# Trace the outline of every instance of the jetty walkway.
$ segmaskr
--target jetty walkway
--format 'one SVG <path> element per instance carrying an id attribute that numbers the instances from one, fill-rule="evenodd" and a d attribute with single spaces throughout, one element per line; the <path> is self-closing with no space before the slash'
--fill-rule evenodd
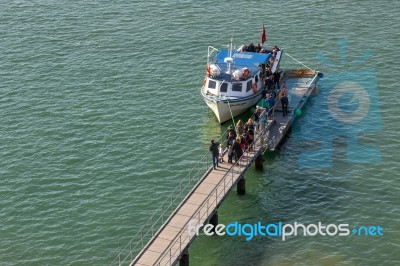
<path id="1" fill-rule="evenodd" d="M 274 113 L 267 119 L 265 110 L 260 117 L 260 123 L 255 135 L 252 151 L 246 150 L 240 160 L 234 164 L 228 163 L 227 151 L 224 155 L 224 163 L 220 163 L 216 170 L 213 170 L 212 158 L 209 151 L 184 179 L 169 197 L 116 258 L 111 265 L 172 265 L 181 260 L 188 259 L 187 249 L 196 236 L 193 229 L 189 233 L 189 225 L 194 229 L 197 225 L 211 223 L 216 225 L 218 221 L 217 209 L 233 188 L 237 185 L 239 194 L 245 194 L 245 183 L 244 174 L 255 160 L 257 168 L 262 168 L 263 162 L 262 155 L 268 147 L 267 139 L 269 130 L 274 126 Z M 226 144 L 226 131 L 217 142 Z"/>
<path id="2" fill-rule="evenodd" d="M 258 125 L 254 135 L 253 149 L 246 149 L 240 161 L 233 164 L 227 162 L 227 153 L 225 149 L 224 163 L 220 163 L 218 168 L 214 171 L 211 154 L 207 152 L 160 207 L 156 210 L 154 214 L 113 261 L 111 265 L 173 265 L 179 262 L 181 266 L 189 265 L 188 247 L 196 236 L 194 228 L 210 223 L 215 226 L 219 223 L 217 210 L 232 189 L 236 186 L 238 194 L 245 194 L 245 179 L 244 174 L 254 161 L 257 169 L 263 169 L 263 153 L 268 150 L 275 150 L 283 139 L 295 118 L 296 108 L 301 108 L 316 87 L 317 75 L 313 72 L 309 72 L 306 78 L 301 77 L 295 79 L 292 85 L 292 101 L 289 105 L 289 116 L 283 116 L 277 103 L 268 113 L 264 110 L 260 116 Z M 217 142 L 226 146 L 226 131 Z M 287 84 L 291 83 L 288 78 Z"/>

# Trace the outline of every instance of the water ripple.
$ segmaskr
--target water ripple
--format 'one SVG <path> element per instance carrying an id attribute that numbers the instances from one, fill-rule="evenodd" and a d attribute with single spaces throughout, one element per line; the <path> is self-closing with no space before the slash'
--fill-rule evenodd
<path id="1" fill-rule="evenodd" d="M 399 34 L 393 31 L 398 24 L 397 4 L 385 0 L 380 7 L 370 1 L 333 3 L 322 1 L 306 1 L 299 5 L 293 2 L 281 3 L 279 12 L 259 12 L 270 9 L 263 4 L 245 5 L 239 9 L 229 2 L 158 1 L 109 3 L 105 1 L 60 3 L 39 0 L 5 2 L 0 4 L 0 48 L 2 52 L 0 98 L 0 173 L 2 178 L 0 207 L 1 235 L 0 253 L 2 264 L 68 265 L 109 264 L 118 253 L 207 150 L 210 138 L 216 138 L 223 131 L 198 95 L 206 60 L 206 47 L 228 45 L 232 36 L 235 43 L 257 42 L 263 21 L 267 26 L 268 41 L 282 46 L 289 53 L 309 65 L 328 73 L 351 72 L 349 65 L 342 66 L 337 40 L 348 39 L 348 62 L 354 61 L 368 48 L 374 53 L 365 67 L 372 67 L 376 72 L 383 130 L 362 136 L 363 142 L 379 147 L 382 162 L 368 165 L 349 164 L 346 160 L 346 144 L 339 141 L 335 151 L 334 166 L 330 169 L 300 169 L 296 160 L 304 147 L 312 147 L 319 143 L 300 144 L 290 137 L 279 152 L 266 156 L 266 170 L 262 173 L 250 170 L 247 177 L 247 196 L 238 198 L 233 192 L 220 209 L 221 219 L 254 222 L 260 218 L 267 221 L 334 222 L 342 221 L 354 224 L 382 224 L 389 232 L 385 239 L 293 238 L 286 242 L 274 239 L 260 239 L 250 242 L 237 238 L 198 238 L 191 249 L 191 264 L 238 265 L 239 257 L 243 264 L 265 265 L 321 264 L 368 265 L 399 263 L 398 251 L 399 191 L 397 180 L 400 158 L 395 152 L 399 148 L 396 76 L 399 58 L 395 50 Z M 329 123 L 326 110 L 321 110 L 318 97 L 311 102 L 299 125 L 299 130 L 322 142 L 320 134 Z M 322 52 L 340 67 L 333 69 L 316 60 L 316 52 Z M 224 10 L 228 16 L 221 16 L 214 12 L 216 5 L 218 10 Z M 298 66 L 286 58 L 283 66 Z M 329 85 L 321 80 L 320 89 L 329 89 Z"/>

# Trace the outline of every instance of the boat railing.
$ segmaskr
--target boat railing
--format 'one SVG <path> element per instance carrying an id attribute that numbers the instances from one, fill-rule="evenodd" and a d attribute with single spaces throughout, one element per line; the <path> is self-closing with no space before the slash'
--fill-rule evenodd
<path id="1" fill-rule="evenodd" d="M 205 175 L 213 165 L 211 153 L 208 151 L 182 180 L 172 192 L 168 198 L 167 198 L 134 236 L 125 247 L 118 255 L 110 265 L 121 265 L 131 263 L 149 242 L 152 238 L 163 226 L 170 218 L 171 215 L 176 208 L 196 185 Z M 222 139 L 227 135 L 228 128 L 220 137 L 217 141 L 219 143 L 224 144 L 228 141 Z"/>
<path id="2" fill-rule="evenodd" d="M 176 259 L 184 252 L 188 245 L 193 239 L 191 232 L 185 233 L 186 230 L 189 230 L 189 223 L 196 220 L 196 224 L 191 224 L 191 228 L 196 228 L 204 221 L 211 217 L 218 205 L 218 203 L 222 201 L 234 187 L 236 176 L 236 181 L 238 181 L 236 175 L 241 172 L 240 169 L 240 163 L 246 167 L 250 165 L 250 162 L 254 160 L 255 156 L 263 153 L 257 153 L 265 147 L 264 144 L 264 139 L 267 127 L 265 124 L 263 124 L 254 139 L 252 147 L 254 153 L 250 153 L 251 147 L 248 147 L 244 152 L 242 157 L 232 165 L 212 191 L 209 194 L 194 214 L 190 218 L 186 224 L 181 229 L 178 234 L 170 243 L 166 250 L 154 265 L 172 265 L 176 263 Z M 267 117 L 267 112 L 265 109 L 259 117 Z"/>
<path id="3" fill-rule="evenodd" d="M 210 59 L 211 55 L 215 52 L 218 52 L 218 49 L 212 46 L 208 46 L 208 51 L 207 60 L 207 64 L 213 63 Z"/>

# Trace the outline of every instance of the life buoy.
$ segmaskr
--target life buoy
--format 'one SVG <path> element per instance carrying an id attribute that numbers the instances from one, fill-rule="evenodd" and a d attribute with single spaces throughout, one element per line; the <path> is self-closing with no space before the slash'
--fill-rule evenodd
<path id="1" fill-rule="evenodd" d="M 206 68 L 206 72 L 209 77 L 211 74 L 211 69 L 209 64 L 207 64 Z"/>
<path id="2" fill-rule="evenodd" d="M 257 85 L 256 83 L 253 83 L 252 87 L 254 95 L 256 93 L 257 93 L 258 90 Z"/>
<path id="3" fill-rule="evenodd" d="M 242 79 L 247 79 L 250 74 L 250 72 L 248 68 L 245 68 L 243 71 L 242 75 Z"/>

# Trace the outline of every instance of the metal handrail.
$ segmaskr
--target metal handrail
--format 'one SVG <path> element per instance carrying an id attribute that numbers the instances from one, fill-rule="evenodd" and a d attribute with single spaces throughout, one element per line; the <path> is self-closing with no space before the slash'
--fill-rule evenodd
<path id="1" fill-rule="evenodd" d="M 184 234 L 184 230 L 188 230 L 188 223 L 194 219 L 198 216 L 198 222 L 202 221 L 203 216 L 207 216 L 203 219 L 205 220 L 215 211 L 209 212 L 209 203 L 211 198 L 214 197 L 214 191 L 215 193 L 215 209 L 218 205 L 218 199 L 222 192 L 223 194 L 220 200 L 222 200 L 227 195 L 226 186 L 226 179 L 230 177 L 231 186 L 228 190 L 228 192 L 233 188 L 236 171 L 234 168 L 241 167 L 239 164 L 242 160 L 247 151 L 248 156 L 249 154 L 250 145 L 244 152 L 242 157 L 235 162 L 225 174 L 208 196 L 203 202 L 197 210 L 190 218 L 190 219 L 181 229 L 176 237 L 172 240 L 163 256 L 158 259 L 155 265 L 161 265 L 161 261 L 163 261 L 169 254 L 169 260 L 167 260 L 168 263 L 163 265 L 171 265 L 175 263 L 179 255 L 175 257 L 176 251 L 182 252 L 190 242 L 190 235 L 186 236 L 182 243 L 182 235 Z M 262 137 L 263 139 L 266 132 L 264 132 L 265 128 L 263 128 L 260 133 L 255 137 L 252 145 L 253 151 L 253 157 L 246 156 L 246 167 L 250 161 L 254 159 L 256 155 L 258 156 L 263 144 Z M 267 111 L 268 110 L 264 110 L 260 116 L 261 118 L 264 117 L 269 118 Z M 179 247 L 174 251 L 172 251 L 174 244 L 179 242 Z M 223 184 L 223 190 L 218 195 L 218 188 Z M 206 207 L 207 212 L 201 216 L 200 215 L 204 207 Z M 189 240 L 186 244 L 186 238 L 189 238 Z M 186 246 L 182 247 L 182 244 Z"/>
<path id="2" fill-rule="evenodd" d="M 208 46 L 208 51 L 207 60 L 207 64 L 210 64 L 211 63 L 210 58 L 210 57 L 212 54 L 212 53 L 216 51 L 217 53 L 218 51 L 218 49 L 214 47 L 210 46 Z"/>
<path id="3" fill-rule="evenodd" d="M 128 243 L 110 265 L 121 265 L 127 262 L 131 263 L 152 238 L 159 231 L 182 200 L 192 188 L 196 186 L 199 180 L 202 178 L 212 165 L 212 158 L 210 152 L 207 152 L 201 159 L 182 180 L 176 188 L 172 192 L 170 195 L 160 206 Z M 227 134 L 228 128 L 220 137 L 217 142 L 220 143 L 222 138 Z M 223 144 L 228 140 L 225 140 L 221 143 Z M 175 204 L 179 198 L 178 204 Z M 183 194 L 185 190 L 187 193 Z"/>

